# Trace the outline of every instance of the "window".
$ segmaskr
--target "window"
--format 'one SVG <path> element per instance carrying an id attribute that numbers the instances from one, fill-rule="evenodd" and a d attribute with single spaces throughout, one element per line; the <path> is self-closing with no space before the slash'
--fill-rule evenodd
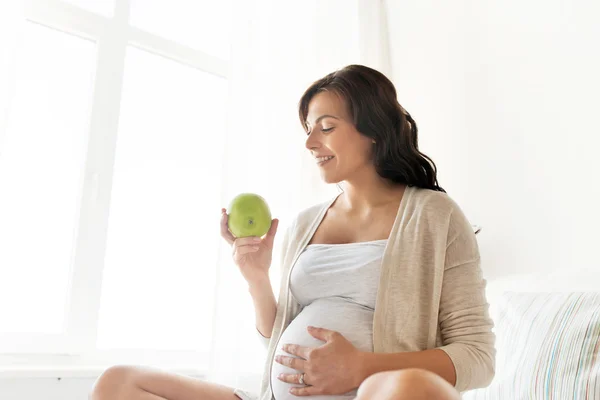
<path id="1" fill-rule="evenodd" d="M 190 47 L 202 50 L 209 54 L 225 59 L 229 58 L 229 33 L 228 24 L 223 22 L 222 18 L 214 18 L 230 14 L 230 2 L 226 1 L 204 0 L 131 0 L 131 25 L 138 28 L 183 44 Z"/>
<path id="2" fill-rule="evenodd" d="M 66 0 L 67 3 L 70 3 L 81 8 L 107 17 L 112 17 L 113 15 L 115 4 L 115 0 Z"/>
<path id="3" fill-rule="evenodd" d="M 208 351 L 211 338 L 205 322 L 211 319 L 216 275 L 217 253 L 205 250 L 218 247 L 220 239 L 213 229 L 218 223 L 208 225 L 205 221 L 214 221 L 215 211 L 220 209 L 219 175 L 212 172 L 219 163 L 224 138 L 226 80 L 194 69 L 130 46 L 127 51 L 112 191 L 100 313 L 98 345 L 103 348 L 158 348 L 184 350 L 194 349 Z"/>
<path id="4" fill-rule="evenodd" d="M 0 332 L 61 333 L 64 324 L 71 259 L 85 150 L 85 137 L 82 133 L 86 131 L 95 63 L 96 43 L 29 22 L 24 27 L 24 40 L 18 55 L 16 91 L 0 160 L 0 244 L 0 276 Z"/>
<path id="5" fill-rule="evenodd" d="M 225 133 L 228 86 L 228 1 L 68 0 L 32 1 L 28 3 L 23 39 L 18 49 L 18 72 L 5 135 L 0 145 L 0 354 L 65 354 L 81 363 L 148 362 L 158 366 L 173 364 L 202 368 L 211 347 L 219 238 L 215 233 L 221 201 L 221 164 Z"/>

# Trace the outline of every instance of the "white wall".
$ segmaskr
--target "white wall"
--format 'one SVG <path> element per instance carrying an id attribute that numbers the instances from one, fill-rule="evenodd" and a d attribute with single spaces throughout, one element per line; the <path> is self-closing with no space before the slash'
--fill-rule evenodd
<path id="1" fill-rule="evenodd" d="M 393 74 L 400 102 L 414 117 L 420 129 L 421 150 L 432 157 L 439 167 L 440 183 L 461 206 L 471 221 L 484 227 L 479 239 L 485 275 L 489 279 L 513 274 L 586 269 L 600 279 L 597 244 L 600 215 L 599 161 L 596 154 L 600 148 L 600 24 L 600 3 L 592 1 L 527 0 L 442 2 L 430 0 L 415 2 L 388 0 L 385 5 L 388 11 Z"/>

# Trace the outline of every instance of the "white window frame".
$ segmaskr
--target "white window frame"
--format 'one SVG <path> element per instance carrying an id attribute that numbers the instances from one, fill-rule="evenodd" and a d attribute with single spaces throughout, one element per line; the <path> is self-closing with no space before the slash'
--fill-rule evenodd
<path id="1" fill-rule="evenodd" d="M 198 50 L 136 28 L 129 25 L 130 0 L 115 0 L 114 16 L 107 17 L 58 0 L 25 0 L 25 18 L 29 21 L 97 42 L 97 54 L 87 146 L 81 190 L 79 216 L 73 254 L 69 296 L 67 302 L 65 334 L 0 334 L 0 377 L 31 376 L 56 376 L 57 370 L 63 375 L 93 375 L 116 362 L 151 364 L 201 376 L 207 372 L 212 354 L 184 351 L 126 350 L 96 351 L 96 343 L 110 199 L 120 108 L 120 102 L 126 51 L 127 46 L 134 46 L 218 76 L 228 78 L 229 62 Z"/>

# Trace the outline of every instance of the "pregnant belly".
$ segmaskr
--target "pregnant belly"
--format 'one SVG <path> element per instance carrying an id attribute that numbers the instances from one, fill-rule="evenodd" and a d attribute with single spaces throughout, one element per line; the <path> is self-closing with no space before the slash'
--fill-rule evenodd
<path id="1" fill-rule="evenodd" d="M 274 356 L 281 355 L 300 358 L 285 352 L 280 348 L 285 344 L 296 344 L 308 347 L 321 347 L 325 342 L 315 338 L 308 333 L 307 329 L 309 325 L 333 330 L 339 332 L 357 348 L 362 351 L 373 352 L 372 334 L 373 310 L 341 298 L 329 298 L 316 301 L 305 307 L 294 319 L 284 331 L 278 342 Z M 288 392 L 291 387 L 301 387 L 302 385 L 283 382 L 277 378 L 279 374 L 297 374 L 302 372 L 280 364 L 273 359 L 271 373 L 271 386 L 276 400 L 297 400 L 298 397 Z M 354 399 L 356 395 L 356 389 L 339 395 L 325 395 L 309 396 L 313 400 L 329 400 Z"/>

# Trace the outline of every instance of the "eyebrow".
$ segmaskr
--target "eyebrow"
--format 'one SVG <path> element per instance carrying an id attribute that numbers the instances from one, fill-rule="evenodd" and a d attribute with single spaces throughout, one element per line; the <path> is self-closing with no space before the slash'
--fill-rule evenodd
<path id="1" fill-rule="evenodd" d="M 319 123 L 322 119 L 327 118 L 333 118 L 337 120 L 339 120 L 341 119 L 332 115 L 331 115 L 326 114 L 319 117 L 315 120 L 315 125 Z M 308 120 L 307 122 L 306 120 L 306 125 L 309 126 Z"/>

